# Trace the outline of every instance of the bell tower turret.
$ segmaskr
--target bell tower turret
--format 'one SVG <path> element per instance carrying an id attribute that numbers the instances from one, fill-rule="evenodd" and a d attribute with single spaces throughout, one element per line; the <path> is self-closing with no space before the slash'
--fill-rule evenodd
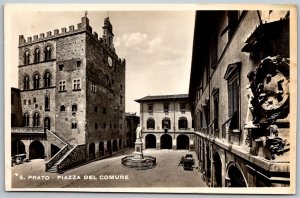
<path id="1" fill-rule="evenodd" d="M 112 48 L 114 47 L 113 43 L 113 39 L 114 35 L 112 31 L 113 28 L 110 22 L 109 17 L 106 17 L 104 20 L 104 26 L 102 27 L 103 29 L 103 38 L 106 44 Z"/>

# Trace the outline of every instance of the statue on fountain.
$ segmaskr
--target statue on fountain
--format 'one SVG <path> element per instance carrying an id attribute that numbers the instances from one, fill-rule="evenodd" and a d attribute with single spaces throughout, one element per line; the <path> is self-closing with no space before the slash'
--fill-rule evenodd
<path id="1" fill-rule="evenodd" d="M 136 142 L 137 140 L 141 141 L 142 135 L 142 129 L 139 123 L 136 130 Z"/>
<path id="2" fill-rule="evenodd" d="M 140 170 L 154 168 L 156 164 L 156 158 L 154 157 L 148 156 L 144 156 L 143 153 L 143 149 L 142 132 L 142 128 L 139 123 L 136 129 L 136 133 L 135 150 L 132 155 L 122 158 L 122 164 L 127 167 L 132 168 L 136 168 Z"/>

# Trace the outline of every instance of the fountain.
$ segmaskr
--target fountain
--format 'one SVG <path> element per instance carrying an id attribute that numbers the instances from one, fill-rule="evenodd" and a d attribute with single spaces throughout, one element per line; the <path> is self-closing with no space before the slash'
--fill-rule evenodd
<path id="1" fill-rule="evenodd" d="M 121 162 L 123 166 L 130 168 L 134 168 L 139 170 L 148 169 L 154 168 L 156 164 L 156 158 L 151 156 L 144 156 L 143 153 L 143 143 L 141 139 L 141 135 L 142 131 L 140 126 L 139 124 L 136 130 L 136 135 L 135 150 L 132 155 L 127 156 L 121 159 Z"/>

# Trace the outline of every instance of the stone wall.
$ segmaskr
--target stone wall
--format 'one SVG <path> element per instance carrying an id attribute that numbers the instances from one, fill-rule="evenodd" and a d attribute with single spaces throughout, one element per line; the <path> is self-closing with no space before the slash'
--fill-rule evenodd
<path id="1" fill-rule="evenodd" d="M 22 114 L 29 113 L 30 117 L 30 126 L 32 126 L 33 122 L 32 118 L 34 113 L 37 112 L 40 114 L 40 126 L 44 126 L 44 119 L 49 116 L 50 120 L 50 127 L 52 130 L 55 129 L 55 77 L 56 79 L 55 70 L 55 61 L 51 61 L 47 62 L 44 62 L 32 65 L 28 65 L 19 67 L 19 86 L 21 90 L 21 96 Z M 39 85 L 39 89 L 33 89 L 33 77 L 36 73 L 40 75 Z M 49 87 L 45 87 L 44 75 L 46 72 L 50 72 L 50 76 L 51 82 Z M 29 75 L 29 90 L 23 90 L 24 86 L 23 82 L 25 75 Z M 45 96 L 49 97 L 50 108 L 45 110 Z"/>
<path id="2" fill-rule="evenodd" d="M 86 148 L 86 145 L 76 145 L 72 150 L 66 157 L 66 158 L 59 163 L 57 167 L 59 173 L 60 173 L 66 170 L 74 167 L 84 163 L 86 160 L 86 156 L 85 152 Z"/>
<path id="3" fill-rule="evenodd" d="M 85 57 L 86 33 L 82 33 L 71 36 L 59 38 L 57 41 L 57 55 L 56 68 L 57 72 L 56 79 L 56 90 L 57 92 L 55 102 L 56 100 L 56 105 L 55 110 L 57 113 L 57 117 L 56 121 L 57 127 L 55 131 L 57 135 L 66 141 L 73 145 L 78 144 L 85 144 L 86 120 L 86 91 L 87 91 L 85 74 L 86 76 L 86 64 Z M 73 83 L 74 79 L 80 79 L 80 90 L 74 90 Z M 65 81 L 65 91 L 59 91 L 60 81 Z M 72 129 L 72 123 L 77 123 L 77 129 Z M 75 111 L 72 110 L 72 105 L 77 105 L 77 110 Z M 65 111 L 61 111 L 61 106 L 65 106 Z M 77 65 L 77 60 L 80 65 Z"/>
<path id="4" fill-rule="evenodd" d="M 126 141 L 125 102 L 125 66 L 118 58 L 114 51 L 110 49 L 107 45 L 102 42 L 100 42 L 93 36 L 87 35 L 87 50 L 86 54 L 87 60 L 87 105 L 87 144 L 115 139 L 122 139 L 123 145 Z M 112 58 L 112 63 L 110 66 L 108 62 L 108 57 Z M 95 86 L 95 91 L 92 90 L 92 86 Z M 122 101 L 119 100 L 121 96 Z"/>
<path id="5" fill-rule="evenodd" d="M 21 103 L 20 90 L 15 88 L 11 88 L 11 127 L 21 127 L 23 123 L 21 122 L 23 121 L 22 116 L 22 108 Z"/>

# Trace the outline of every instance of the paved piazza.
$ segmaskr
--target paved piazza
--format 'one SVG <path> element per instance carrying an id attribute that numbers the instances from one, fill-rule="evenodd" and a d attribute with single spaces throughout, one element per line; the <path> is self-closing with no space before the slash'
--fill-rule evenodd
<path id="1" fill-rule="evenodd" d="M 206 187 L 206 183 L 202 181 L 200 173 L 196 167 L 191 171 L 184 171 L 182 166 L 178 166 L 181 157 L 188 153 L 193 154 L 197 165 L 197 161 L 195 156 L 195 152 L 183 150 L 160 150 L 150 149 L 144 150 L 144 155 L 150 155 L 157 158 L 157 164 L 155 168 L 146 170 L 137 170 L 124 167 L 121 164 L 121 158 L 132 153 L 134 149 L 127 149 L 115 154 L 112 157 L 92 162 L 82 166 L 69 170 L 62 174 L 58 174 L 45 172 L 44 160 L 33 160 L 30 162 L 19 165 L 12 166 L 12 188 L 67 188 L 102 187 Z M 110 177 L 115 177 L 115 179 L 109 178 Z"/>

